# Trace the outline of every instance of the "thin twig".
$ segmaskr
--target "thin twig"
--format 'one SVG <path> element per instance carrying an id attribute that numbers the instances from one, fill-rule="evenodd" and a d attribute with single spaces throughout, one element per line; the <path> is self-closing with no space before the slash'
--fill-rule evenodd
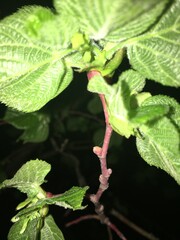
<path id="1" fill-rule="evenodd" d="M 126 240 L 125 236 L 124 236 L 114 224 L 109 221 L 108 225 L 112 231 L 113 230 L 117 235 L 117 236 L 123 240 Z"/>
<path id="2" fill-rule="evenodd" d="M 109 226 L 107 226 L 107 229 L 109 240 L 113 240 L 112 232 Z"/>
<path id="3" fill-rule="evenodd" d="M 122 222 L 128 226 L 132 229 L 139 233 L 141 235 L 150 240 L 158 240 L 160 239 L 156 237 L 152 234 L 146 231 L 140 227 L 135 224 L 120 213 L 114 209 L 112 209 L 111 212 L 111 214 L 117 218 Z"/>
<path id="4" fill-rule="evenodd" d="M 82 221 L 87 220 L 93 219 L 100 220 L 98 215 L 94 214 L 87 214 L 89 215 L 85 215 L 78 218 L 72 221 L 69 222 L 64 226 L 69 227 L 73 225 L 77 224 Z"/>
<path id="5" fill-rule="evenodd" d="M 55 150 L 62 155 L 66 157 L 68 158 L 66 159 L 70 158 L 73 162 L 75 167 L 75 170 L 78 182 L 81 187 L 86 185 L 86 182 L 84 177 L 81 172 L 80 167 L 80 163 L 78 158 L 72 154 L 70 153 L 68 153 L 64 151 L 67 144 L 68 144 L 69 140 L 67 139 L 65 139 L 63 143 L 62 142 L 61 146 L 58 146 L 57 141 L 56 143 L 55 139 L 51 139 L 51 142 Z"/>
<path id="6" fill-rule="evenodd" d="M 64 226 L 69 227 L 73 225 L 77 224 L 82 221 L 87 220 L 94 219 L 100 221 L 101 221 L 101 217 L 99 215 L 93 214 L 87 214 L 89 215 L 85 215 L 78 218 L 72 221 L 69 222 Z M 113 230 L 117 235 L 119 237 L 123 240 L 127 240 L 126 239 L 123 234 L 119 231 L 115 225 L 108 220 L 107 224 L 106 224 L 108 228 L 109 238 L 109 240 L 112 240 L 112 236 L 110 232 L 110 230 Z"/>

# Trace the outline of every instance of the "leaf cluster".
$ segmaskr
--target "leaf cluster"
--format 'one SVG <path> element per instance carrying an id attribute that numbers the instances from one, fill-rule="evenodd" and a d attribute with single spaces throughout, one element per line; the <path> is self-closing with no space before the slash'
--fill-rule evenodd
<path id="1" fill-rule="evenodd" d="M 109 121 L 114 131 L 127 138 L 135 135 L 137 148 L 143 159 L 148 163 L 164 170 L 168 173 L 180 184 L 180 136 L 180 107 L 175 99 L 162 95 L 153 96 L 148 92 L 143 92 L 147 80 L 151 80 L 166 86 L 180 87 L 180 55 L 179 38 L 180 20 L 179 16 L 180 6 L 180 0 L 169 1 L 165 0 L 140 0 L 136 1 L 126 0 L 90 0 L 54 0 L 54 10 L 38 6 L 27 6 L 12 15 L 7 17 L 0 22 L 0 101 L 8 107 L 3 120 L 24 131 L 20 138 L 25 142 L 41 142 L 47 138 L 49 130 L 50 116 L 41 110 L 48 102 L 55 98 L 67 88 L 73 79 L 73 71 L 88 72 L 94 71 L 99 74 L 90 79 L 87 88 L 90 92 L 104 95 L 107 104 Z M 60 196 L 48 198 L 40 186 L 44 181 L 45 176 L 50 170 L 50 165 L 40 160 L 27 162 L 12 179 L 3 181 L 0 187 L 14 187 L 27 194 L 27 200 L 18 206 L 18 209 L 24 208 L 13 219 L 15 223 L 9 233 L 9 239 L 27 239 L 36 239 L 38 235 L 43 239 L 63 239 L 62 233 L 57 228 L 52 216 L 48 214 L 48 205 L 52 204 L 75 210 L 82 208 L 81 203 L 87 188 L 80 188 L 74 187 Z M 130 69 L 121 73 L 116 83 L 109 84 L 107 79 L 113 78 L 115 71 L 121 68 L 121 64 L 124 58 L 129 59 Z"/>
<path id="2" fill-rule="evenodd" d="M 14 223 L 9 232 L 8 237 L 9 240 L 16 238 L 17 239 L 55 239 L 64 239 L 63 234 L 57 226 L 52 216 L 48 214 L 48 205 L 54 205 L 75 210 L 84 208 L 81 204 L 86 191 L 87 187 L 82 188 L 78 187 L 73 187 L 69 190 L 64 193 L 60 194 L 56 196 L 50 196 L 42 189 L 40 185 L 42 185 L 45 180 L 44 179 L 52 167 L 46 162 L 41 160 L 35 159 L 37 160 L 32 160 L 23 165 L 17 172 L 12 179 L 5 180 L 4 182 L 0 184 L 0 189 L 5 188 L 16 188 L 27 195 L 27 199 L 18 205 L 16 209 L 20 211 L 11 219 Z"/>

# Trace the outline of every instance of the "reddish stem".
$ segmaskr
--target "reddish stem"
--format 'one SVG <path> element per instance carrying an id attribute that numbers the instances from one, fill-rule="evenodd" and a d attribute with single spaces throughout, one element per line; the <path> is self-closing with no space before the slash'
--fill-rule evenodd
<path id="1" fill-rule="evenodd" d="M 89 215 L 85 215 L 78 218 L 69 222 L 64 226 L 69 227 L 75 224 L 77 224 L 82 221 L 92 219 L 100 220 L 99 219 L 98 215 L 94 214 L 87 214 Z"/>
<path id="2" fill-rule="evenodd" d="M 112 133 L 112 128 L 110 124 L 109 123 L 108 113 L 107 106 L 105 98 L 103 94 L 99 94 L 100 99 L 102 103 L 105 118 L 106 128 L 103 144 L 102 148 L 98 147 L 97 146 L 93 148 L 93 152 L 97 155 L 100 161 L 101 170 L 101 174 L 99 178 L 100 184 L 96 194 L 92 194 L 90 197 L 90 200 L 94 203 L 96 208 L 96 212 L 101 215 L 103 212 L 103 207 L 99 202 L 100 199 L 103 193 L 108 187 L 109 186 L 108 181 L 110 176 L 112 172 L 112 170 L 107 168 L 107 162 L 106 158 L 110 140 Z M 89 71 L 87 75 L 89 80 L 95 76 L 101 75 L 98 71 L 94 70 L 90 71 Z"/>
<path id="3" fill-rule="evenodd" d="M 79 223 L 81 221 L 89 219 L 96 219 L 101 221 L 101 223 L 105 224 L 108 228 L 114 231 L 122 240 L 126 240 L 126 239 L 123 234 L 119 231 L 115 225 L 111 223 L 109 219 L 104 213 L 104 207 L 99 201 L 103 193 L 109 186 L 108 180 L 112 172 L 112 170 L 107 168 L 107 161 L 106 159 L 110 141 L 112 133 L 112 128 L 110 124 L 109 125 L 109 120 L 107 106 L 105 98 L 103 94 L 99 94 L 100 99 L 102 103 L 105 119 L 106 127 L 104 139 L 102 148 L 97 146 L 93 147 L 93 152 L 96 154 L 100 161 L 101 170 L 101 174 L 99 178 L 99 183 L 100 181 L 99 187 L 96 193 L 97 194 L 91 194 L 90 197 L 91 202 L 95 205 L 95 210 L 97 214 L 98 215 L 89 215 L 83 216 L 73 221 L 72 221 L 65 225 L 68 226 Z M 94 70 L 90 71 L 89 71 L 87 75 L 89 80 L 95 76 L 101 75 L 98 71 Z M 110 239 L 112 239 L 112 237 L 110 234 Z"/>
<path id="4" fill-rule="evenodd" d="M 107 224 L 111 230 L 113 230 L 117 235 L 117 236 L 123 240 L 128 240 L 126 238 L 119 230 L 114 224 L 109 221 L 109 223 Z"/>
<path id="5" fill-rule="evenodd" d="M 75 224 L 77 224 L 82 221 L 87 220 L 93 219 L 101 221 L 99 220 L 101 220 L 99 215 L 91 214 L 87 215 L 86 215 L 79 217 L 79 218 L 67 223 L 66 226 L 67 227 L 69 227 Z M 108 221 L 106 225 L 107 225 L 109 229 L 113 230 L 117 235 L 119 237 L 123 240 L 127 240 L 124 236 L 118 229 L 114 224 L 109 221 Z"/>
<path id="6" fill-rule="evenodd" d="M 93 151 L 98 157 L 100 161 L 101 170 L 101 174 L 99 178 L 100 183 L 99 188 L 96 194 L 95 195 L 91 195 L 91 199 L 93 202 L 94 203 L 99 202 L 100 199 L 103 193 L 108 187 L 109 186 L 108 181 L 110 176 L 112 172 L 112 170 L 107 168 L 107 163 L 106 158 L 109 145 L 110 140 L 112 133 L 112 129 L 110 125 L 108 124 L 107 123 L 105 133 L 103 145 L 100 152 L 96 152 L 96 147 L 94 147 Z"/>

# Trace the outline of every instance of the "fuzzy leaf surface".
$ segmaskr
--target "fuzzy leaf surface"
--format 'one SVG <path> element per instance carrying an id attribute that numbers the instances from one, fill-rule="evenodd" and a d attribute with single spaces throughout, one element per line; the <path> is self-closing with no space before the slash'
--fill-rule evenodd
<path id="1" fill-rule="evenodd" d="M 74 210 L 85 209 L 82 205 L 83 199 L 88 187 L 80 188 L 82 187 L 72 187 L 71 189 L 62 194 L 58 196 L 46 198 L 44 197 L 36 201 L 32 201 L 30 205 L 21 210 L 13 217 L 12 221 L 15 222 L 10 231 L 9 236 L 10 234 L 10 239 L 17 234 L 19 234 L 18 239 L 26 239 L 25 237 L 29 237 L 27 239 L 43 239 L 41 240 L 48 239 L 64 239 L 62 233 L 55 223 L 51 215 L 47 215 L 48 211 L 48 205 L 56 205 L 61 207 L 68 208 Z M 39 234 L 42 238 L 38 238 Z M 32 232 L 32 228 L 34 228 L 33 230 Z"/>
<path id="2" fill-rule="evenodd" d="M 64 240 L 64 237 L 61 231 L 56 224 L 52 216 L 50 215 L 49 215 L 45 218 L 44 223 L 44 225 L 42 229 L 41 228 L 40 239 L 43 240 Z"/>
<path id="3" fill-rule="evenodd" d="M 4 187 L 12 188 L 16 188 L 22 192 L 27 194 L 29 198 L 30 197 L 34 197 L 35 196 L 41 191 L 40 186 L 44 181 L 45 176 L 47 175 L 51 168 L 50 164 L 49 164 L 44 161 L 36 159 L 37 160 L 32 160 L 24 164 L 17 172 L 12 179 L 8 179 L 4 181 L 4 182 L 0 184 L 0 188 L 6 188 Z"/>
<path id="4" fill-rule="evenodd" d="M 21 231 L 25 223 L 23 219 L 13 224 L 8 234 L 8 240 L 34 240 L 39 239 L 40 228 L 39 227 L 41 226 L 38 226 L 41 220 L 39 219 L 41 218 L 36 218 L 28 222 L 28 227 L 25 229 L 23 233 L 21 233 Z"/>
<path id="5" fill-rule="evenodd" d="M 82 206 L 82 202 L 88 187 L 80 188 L 82 187 L 73 187 L 64 193 L 58 196 L 48 198 L 44 198 L 40 199 L 33 205 L 29 207 L 25 208 L 18 212 L 14 218 L 17 219 L 23 218 L 27 216 L 30 216 L 31 214 L 36 212 L 43 208 L 44 206 L 51 205 L 56 205 L 64 208 L 68 208 L 73 210 L 77 210 L 84 209 L 84 206 Z"/>
<path id="6" fill-rule="evenodd" d="M 130 117 L 131 122 L 136 123 L 138 125 L 143 124 L 150 121 L 158 118 L 164 115 L 169 112 L 169 107 L 167 106 L 154 104 L 154 105 L 141 106 L 135 110 L 130 112 L 129 115 L 129 119 Z"/>
<path id="7" fill-rule="evenodd" d="M 128 57 L 134 69 L 140 72 L 143 76 L 147 78 L 158 82 L 164 85 L 177 87 L 180 86 L 180 41 L 179 43 L 180 35 L 180 19 L 179 15 L 180 9 L 180 0 L 174 0 L 171 6 L 168 10 L 161 18 L 158 23 L 154 26 L 152 30 L 142 35 L 128 41 L 126 45 L 127 49 Z"/>
<path id="8" fill-rule="evenodd" d="M 143 134 L 143 139 L 139 138 L 137 138 L 137 147 L 139 152 L 142 157 L 148 164 L 153 165 L 160 168 L 164 170 L 168 173 L 180 184 L 180 160 L 179 155 L 180 157 L 179 144 L 179 135 L 175 127 L 168 118 L 162 118 L 164 119 L 160 120 L 152 126 L 144 126 L 140 128 Z"/>
<path id="9" fill-rule="evenodd" d="M 115 0 L 113 1 L 109 0 L 103 1 L 105 0 L 83 0 L 85 1 L 77 0 L 54 0 L 54 5 L 56 9 L 59 14 L 63 13 L 67 16 L 73 16 L 76 22 L 79 26 L 80 30 L 88 34 L 92 38 L 96 40 L 104 39 L 114 41 L 121 41 L 128 38 L 135 36 L 145 31 L 150 25 L 154 23 L 156 19 L 161 13 L 164 8 L 167 1 L 165 0 L 158 1 L 154 0 L 149 1 L 147 0 L 132 1 L 130 0 Z"/>
<path id="10" fill-rule="evenodd" d="M 110 123 L 115 131 L 121 135 L 127 137 L 128 139 L 132 133 L 133 135 L 133 128 L 135 127 L 129 120 L 129 113 L 131 110 L 130 102 L 131 98 L 132 95 L 136 94 L 142 90 L 145 84 L 145 80 L 144 79 L 139 73 L 134 71 L 135 70 L 129 70 L 122 73 L 117 83 L 111 86 L 106 83 L 104 79 L 100 76 L 96 76 L 89 81 L 88 86 L 88 91 L 104 94 L 106 99 L 108 108 L 109 118 Z"/>
<path id="11" fill-rule="evenodd" d="M 147 99 L 141 104 L 145 106 L 157 104 L 161 104 L 169 107 L 169 111 L 166 116 L 161 118 L 157 121 L 148 123 L 140 127 L 140 130 L 143 136 L 142 138 L 137 138 L 136 142 L 138 150 L 143 159 L 148 163 L 164 170 L 168 173 L 180 184 L 180 124 L 180 105 L 173 99 L 166 96 L 158 95 Z"/>
<path id="12" fill-rule="evenodd" d="M 63 234 L 56 224 L 52 216 L 50 215 L 49 215 L 44 218 L 44 219 L 40 217 L 37 217 L 33 219 L 28 221 L 26 227 L 23 232 L 21 232 L 25 225 L 26 218 L 25 220 L 25 218 L 18 221 L 19 222 L 14 223 L 9 232 L 8 236 L 8 240 L 15 240 L 13 239 L 22 240 L 34 240 L 39 239 L 43 240 L 47 239 L 58 240 L 64 240 Z"/>
<path id="13" fill-rule="evenodd" d="M 47 139 L 49 131 L 49 122 L 50 120 L 48 115 L 44 113 L 37 111 L 39 112 L 27 113 L 19 112 L 8 108 L 3 119 L 5 121 L 9 123 L 18 129 L 24 130 L 23 134 L 19 137 L 19 140 L 23 140 L 24 143 L 29 142 L 33 142 L 35 143 L 44 141 Z"/>
<path id="14" fill-rule="evenodd" d="M 179 132 L 180 126 L 180 105 L 175 99 L 168 96 L 162 95 L 155 95 L 155 96 L 147 98 L 142 104 L 142 106 L 162 105 L 168 107 L 169 109 L 167 116 L 176 127 Z"/>
<path id="15" fill-rule="evenodd" d="M 72 51 L 68 49 L 63 49 L 63 47 L 48 43 L 45 43 L 36 33 L 40 31 L 43 26 L 43 22 L 49 22 L 52 18 L 50 10 L 40 7 L 27 7 L 12 15 L 6 18 L 0 22 L 0 101 L 4 103 L 8 106 L 16 109 L 20 111 L 29 112 L 35 111 L 41 108 L 49 101 L 59 94 L 68 86 L 72 79 L 72 69 L 65 64 L 64 57 Z"/>

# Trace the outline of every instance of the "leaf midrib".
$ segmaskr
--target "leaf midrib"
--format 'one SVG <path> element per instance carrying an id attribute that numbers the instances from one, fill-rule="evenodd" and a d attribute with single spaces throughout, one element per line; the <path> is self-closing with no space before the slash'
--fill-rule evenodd
<path id="1" fill-rule="evenodd" d="M 64 55 L 63 52 L 59 52 L 57 55 L 57 52 L 54 54 L 51 53 L 51 56 L 50 53 L 51 52 L 46 52 L 36 46 L 34 46 L 33 49 L 36 48 L 38 51 L 39 49 L 41 50 L 45 53 L 50 55 L 46 60 L 40 62 L 40 63 L 33 65 L 29 68 L 16 74 L 11 76 L 12 77 L 5 78 L 4 77 L 3 82 L 8 81 L 8 85 L 7 83 L 4 87 L 2 85 L 1 89 L 3 89 L 13 84 L 13 79 L 28 74 L 45 65 L 49 63 L 50 64 L 61 59 L 62 59 L 68 55 L 66 48 L 64 51 Z M 16 46 L 19 47 L 19 46 L 28 48 L 27 47 L 26 45 L 18 45 L 16 44 L 12 46 Z M 1 44 L 0 46 L 2 46 Z M 12 81 L 10 81 L 11 79 Z M 16 82 L 17 84 L 17 81 Z"/>
<path id="2" fill-rule="evenodd" d="M 136 44 L 136 42 L 138 42 L 149 39 L 155 37 L 161 37 L 161 35 L 162 35 L 169 32 L 175 30 L 172 27 L 170 28 L 164 29 L 158 32 L 152 32 L 148 33 L 129 39 L 128 40 L 123 42 L 123 46 L 137 45 Z"/>
<path id="3" fill-rule="evenodd" d="M 176 181 L 178 179 L 178 175 L 176 174 L 176 170 L 173 166 L 173 164 L 169 164 L 170 160 L 169 162 L 165 154 L 162 154 L 165 152 L 162 150 L 160 150 L 164 148 L 160 145 L 159 149 L 157 144 L 154 144 L 154 140 L 149 137 L 149 141 L 151 144 L 151 145 L 156 153 L 162 161 L 163 162 L 165 167 L 166 167 L 166 169 L 162 169 L 166 171 L 167 171 L 168 169 L 169 174 L 171 174 L 174 178 L 175 176 Z M 167 170 L 167 165 L 168 167 L 168 168 Z"/>

